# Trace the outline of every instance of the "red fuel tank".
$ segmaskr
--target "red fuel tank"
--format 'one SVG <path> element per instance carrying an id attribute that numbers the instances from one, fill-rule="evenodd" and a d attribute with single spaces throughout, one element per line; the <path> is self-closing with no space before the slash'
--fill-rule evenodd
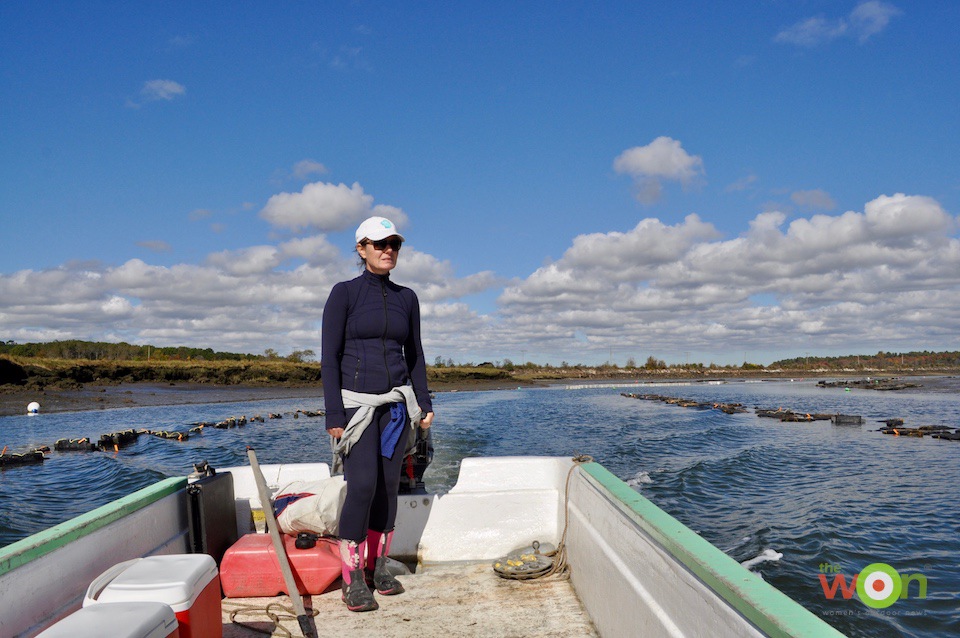
<path id="1" fill-rule="evenodd" d="M 252 597 L 267 597 L 285 593 L 289 595 L 272 542 L 270 534 L 246 534 L 226 551 L 220 565 L 220 578 L 224 596 L 229 598 Z M 320 594 L 327 590 L 341 575 L 341 565 L 337 541 L 321 537 L 313 548 L 306 549 L 295 548 L 296 537 L 283 535 L 284 544 L 296 585 L 300 594 Z"/>

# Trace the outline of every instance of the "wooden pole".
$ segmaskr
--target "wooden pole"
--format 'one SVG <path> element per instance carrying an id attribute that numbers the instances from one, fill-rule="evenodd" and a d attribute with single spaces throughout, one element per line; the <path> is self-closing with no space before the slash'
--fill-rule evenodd
<path id="1" fill-rule="evenodd" d="M 262 509 L 265 516 L 267 529 L 271 537 L 284 580 L 295 611 L 300 628 L 305 638 L 316 638 L 308 616 L 305 609 L 302 598 L 293 576 L 272 505 L 267 485 L 257 461 L 255 450 L 248 446 L 247 451 L 254 477 L 257 486 Z"/>

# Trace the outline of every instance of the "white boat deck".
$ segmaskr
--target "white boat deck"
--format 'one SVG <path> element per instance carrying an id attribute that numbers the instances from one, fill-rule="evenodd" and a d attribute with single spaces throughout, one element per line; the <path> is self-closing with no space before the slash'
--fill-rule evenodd
<path id="1" fill-rule="evenodd" d="M 553 577 L 528 581 L 507 580 L 496 576 L 490 562 L 431 566 L 417 573 L 398 577 L 407 589 L 404 594 L 393 596 L 375 595 L 380 607 L 377 611 L 358 613 L 347 610 L 341 599 L 339 579 L 332 589 L 321 595 L 308 596 L 303 599 L 308 612 L 317 612 L 313 620 L 318 636 L 374 636 L 381 638 L 393 636 L 442 637 L 514 637 L 599 636 L 577 597 L 569 580 Z M 239 598 L 223 600 L 223 638 L 245 638 L 270 634 L 278 636 L 286 635 L 263 611 L 271 603 L 281 603 L 288 611 L 273 609 L 283 627 L 296 637 L 301 634 L 288 597 L 273 598 Z M 230 623 L 231 612 L 238 608 L 252 608 L 258 612 L 237 614 L 237 620 L 263 630 L 259 632 Z"/>

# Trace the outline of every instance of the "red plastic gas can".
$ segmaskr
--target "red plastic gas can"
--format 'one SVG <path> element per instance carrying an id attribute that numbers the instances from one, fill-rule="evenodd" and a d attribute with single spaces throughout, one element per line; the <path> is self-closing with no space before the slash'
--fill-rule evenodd
<path id="1" fill-rule="evenodd" d="M 221 585 L 225 596 L 230 598 L 251 597 L 267 597 L 285 593 L 289 595 L 272 542 L 270 534 L 246 534 L 226 551 L 220 565 Z M 320 594 L 327 590 L 341 575 L 340 557 L 337 542 L 330 539 L 321 538 L 313 548 L 298 550 L 295 546 L 296 539 L 291 536 L 283 535 L 284 544 L 296 585 L 301 594 Z"/>

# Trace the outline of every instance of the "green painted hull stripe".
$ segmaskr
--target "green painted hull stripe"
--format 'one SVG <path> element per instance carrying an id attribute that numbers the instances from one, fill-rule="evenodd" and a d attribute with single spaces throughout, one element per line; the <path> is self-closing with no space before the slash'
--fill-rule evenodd
<path id="1" fill-rule="evenodd" d="M 184 488 L 187 483 L 186 477 L 170 477 L 91 511 L 59 524 L 0 549 L 0 577 L 19 567 L 52 552 L 74 541 L 84 537 L 126 516 Z"/>
<path id="2" fill-rule="evenodd" d="M 580 466 L 584 472 L 622 504 L 625 513 L 671 555 L 695 574 L 709 587 L 763 632 L 770 636 L 781 637 L 815 636 L 844 636 L 820 618 L 748 570 L 710 543 L 642 496 L 598 463 L 589 463 Z"/>

